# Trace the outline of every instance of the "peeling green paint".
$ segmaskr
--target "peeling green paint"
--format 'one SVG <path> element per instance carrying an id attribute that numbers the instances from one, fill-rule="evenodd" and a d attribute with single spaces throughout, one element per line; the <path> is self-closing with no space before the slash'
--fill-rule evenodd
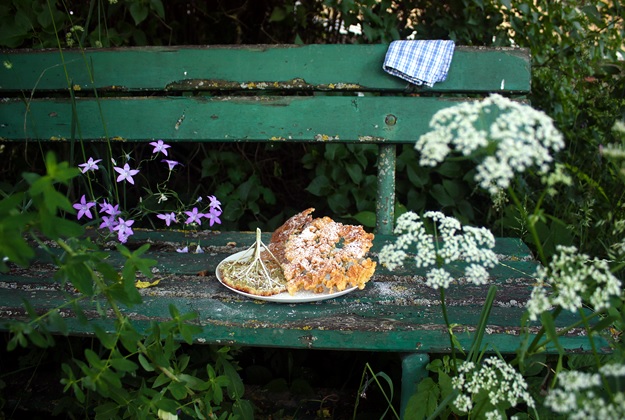
<path id="1" fill-rule="evenodd" d="M 169 83 L 164 89 L 168 91 L 189 90 L 295 90 L 300 90 L 307 91 L 312 90 L 329 91 L 333 90 L 350 91 L 358 91 L 365 90 L 365 87 L 355 83 L 336 82 L 334 83 L 312 84 L 307 82 L 302 78 L 297 78 L 286 80 L 262 81 L 254 81 L 252 80 L 243 82 L 230 80 L 210 79 L 204 79 L 194 78 L 192 79 L 184 79 Z"/>
<path id="2" fill-rule="evenodd" d="M 365 136 L 358 136 L 358 140 L 361 142 L 375 142 L 373 143 L 383 142 L 387 141 L 387 139 L 383 137 L 371 136 L 367 135 Z"/>
<path id="3" fill-rule="evenodd" d="M 324 142 L 326 141 L 339 140 L 339 136 L 337 135 L 333 136 L 325 134 L 316 134 L 314 137 L 315 140 Z"/>

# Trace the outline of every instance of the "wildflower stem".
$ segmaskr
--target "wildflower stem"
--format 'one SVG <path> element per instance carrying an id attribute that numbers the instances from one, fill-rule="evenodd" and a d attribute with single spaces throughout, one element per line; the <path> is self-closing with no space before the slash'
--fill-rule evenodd
<path id="1" fill-rule="evenodd" d="M 562 367 L 563 355 L 561 352 L 558 356 L 558 358 L 556 367 L 551 384 L 551 389 L 555 388 L 556 384 L 559 374 L 562 370 Z"/>
<path id="2" fill-rule="evenodd" d="M 446 306 L 445 292 L 445 288 L 441 287 L 440 289 L 440 293 L 441 307 L 443 316 L 448 332 L 450 341 L 450 345 L 452 360 L 453 367 L 454 371 L 457 371 L 457 367 L 456 354 L 455 347 L 449 320 L 447 311 Z"/>
<path id="3" fill-rule="evenodd" d="M 540 343 L 540 346 L 538 345 L 540 340 L 545 333 L 545 328 L 543 325 L 532 341 L 529 347 L 527 352 L 531 354 L 536 351 L 536 349 L 541 347 L 547 344 L 550 340 L 548 339 L 544 342 Z M 555 320 L 562 310 L 562 307 L 557 307 L 554 311 L 552 315 L 554 320 Z"/>
<path id="4" fill-rule="evenodd" d="M 594 312 L 589 316 L 583 315 L 583 319 L 561 329 L 557 334 L 558 337 L 563 336 L 573 329 L 583 325 L 586 327 L 593 352 L 599 366 L 598 355 L 594 342 L 590 336 L 590 332 L 591 330 L 589 322 L 591 319 L 599 315 L 599 312 Z M 539 343 L 539 341 L 546 332 L 543 326 L 536 335 L 527 352 L 544 347 L 552 341 L 548 338 Z M 554 321 L 562 310 L 562 307 L 557 307 L 552 314 Z"/>
<path id="5" fill-rule="evenodd" d="M 579 309 L 580 318 L 584 324 L 588 339 L 597 368 L 601 368 L 602 364 L 597 351 L 595 341 L 593 337 L 593 333 L 589 323 L 589 320 L 585 313 L 583 308 Z M 614 396 L 610 386 L 604 375 L 601 375 L 601 379 L 603 386 L 605 390 L 608 394 L 612 401 Z M 593 315 L 597 313 L 595 312 Z"/>
<path id="6" fill-rule="evenodd" d="M 540 261 L 543 265 L 547 265 L 547 262 L 542 245 L 535 226 L 534 218 L 529 217 L 527 210 L 524 207 L 515 193 L 513 188 L 509 187 L 508 191 L 524 220 L 526 220 L 528 224 L 528 227 L 532 236 L 532 239 L 536 248 Z M 534 217 L 536 214 L 534 212 Z"/>
<path id="7" fill-rule="evenodd" d="M 496 294 L 497 288 L 495 285 L 491 285 L 488 291 L 480 318 L 476 331 L 473 342 L 471 346 L 467 360 L 473 361 L 474 363 L 478 361 L 478 356 L 480 352 L 481 345 L 486 328 L 487 323 L 494 300 Z"/>

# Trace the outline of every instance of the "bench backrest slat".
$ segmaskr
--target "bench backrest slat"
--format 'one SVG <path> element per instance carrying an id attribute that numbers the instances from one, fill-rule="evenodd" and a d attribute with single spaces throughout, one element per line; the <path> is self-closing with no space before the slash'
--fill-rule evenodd
<path id="1" fill-rule="evenodd" d="M 6 51 L 1 52 L 2 60 L 10 65 L 0 67 L 0 90 L 48 90 L 67 89 L 68 82 L 85 90 L 95 87 L 121 91 L 142 90 L 263 90 L 275 88 L 297 90 L 305 89 L 406 92 L 407 83 L 384 72 L 382 67 L 388 44 L 370 45 L 246 46 L 175 47 L 158 47 L 88 50 L 84 53 L 77 50 L 65 50 L 62 57 L 57 50 L 33 51 L 29 53 Z M 530 90 L 530 71 L 529 56 L 526 50 L 506 48 L 491 49 L 460 46 L 456 48 L 447 80 L 427 90 L 434 92 L 504 92 L 525 93 Z"/>
<path id="2" fill-rule="evenodd" d="M 360 45 L 158 47 L 81 50 L 7 50 L 1 52 L 3 64 L 0 68 L 0 140 L 17 141 L 41 140 L 150 141 L 154 140 L 212 142 L 357 142 L 379 144 L 378 177 L 376 212 L 378 233 L 391 233 L 395 198 L 396 143 L 412 143 L 429 130 L 430 120 L 437 111 L 473 97 L 496 92 L 521 97 L 530 91 L 530 58 L 527 49 L 457 47 L 446 80 L 430 88 L 416 87 L 397 77 L 387 74 L 382 68 L 388 45 Z"/>
<path id="3" fill-rule="evenodd" d="M 30 102 L 27 119 L 23 116 L 27 106 L 20 100 L 2 105 L 3 118 L 2 137 L 7 140 L 35 139 L 48 140 L 102 140 L 107 137 L 119 141 L 151 141 L 161 139 L 171 142 L 182 141 L 212 142 L 237 141 L 272 142 L 276 141 L 305 142 L 414 143 L 420 133 L 427 133 L 429 123 L 435 112 L 458 102 L 454 99 L 423 97 L 390 97 L 301 96 L 297 97 L 248 97 L 208 98 L 188 97 L 114 98 L 76 98 L 75 108 L 68 99 L 38 99 Z M 78 124 L 72 128 L 72 122 L 77 120 Z M 74 108 L 78 118 L 73 118 Z"/>

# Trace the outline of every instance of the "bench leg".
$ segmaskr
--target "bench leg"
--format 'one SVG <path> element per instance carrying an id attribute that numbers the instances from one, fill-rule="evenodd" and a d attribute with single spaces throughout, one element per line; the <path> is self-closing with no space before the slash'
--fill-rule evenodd
<path id="1" fill-rule="evenodd" d="M 430 360 L 429 355 L 424 353 L 413 353 L 402 356 L 402 372 L 401 397 L 400 416 L 402 420 L 405 420 L 405 412 L 409 399 L 416 391 L 418 383 L 428 375 L 426 367 Z"/>
<path id="2" fill-rule="evenodd" d="M 376 233 L 383 234 L 391 234 L 393 229 L 395 198 L 395 180 L 396 158 L 396 148 L 394 144 L 379 144 L 377 193 L 376 206 Z"/>

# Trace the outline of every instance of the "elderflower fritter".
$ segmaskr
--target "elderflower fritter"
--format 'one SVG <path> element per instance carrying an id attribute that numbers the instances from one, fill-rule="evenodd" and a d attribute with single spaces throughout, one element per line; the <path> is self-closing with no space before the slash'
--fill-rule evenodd
<path id="1" fill-rule="evenodd" d="M 599 311 L 608 308 L 610 297 L 621 295 L 621 282 L 611 272 L 607 261 L 598 259 L 590 259 L 588 255 L 578 252 L 577 248 L 573 247 L 558 246 L 556 249 L 558 253 L 554 256 L 548 267 L 539 266 L 536 271 L 536 283 L 526 306 L 531 321 L 537 320 L 541 313 L 555 306 L 560 306 L 564 309 L 573 312 L 581 309 L 584 301 L 588 300 L 595 310 Z M 554 290 L 551 294 L 547 294 L 547 288 Z"/>
<path id="2" fill-rule="evenodd" d="M 508 187 L 515 174 L 524 172 L 527 168 L 535 166 L 541 174 L 547 173 L 553 159 L 550 153 L 560 151 L 564 146 L 563 137 L 546 114 L 527 105 L 512 101 L 496 93 L 483 100 L 470 103 L 464 103 L 436 112 L 430 123 L 431 131 L 421 136 L 414 147 L 420 152 L 420 164 L 424 166 L 435 166 L 443 161 L 450 153 L 455 152 L 467 157 L 484 156 L 476 168 L 476 181 L 492 195 L 496 195 L 500 190 Z"/>
<path id="3" fill-rule="evenodd" d="M 398 218 L 395 232 L 398 236 L 395 243 L 384 246 L 379 255 L 379 261 L 391 271 L 402 265 L 409 256 L 417 268 L 430 268 L 426 274 L 426 284 L 434 289 L 447 288 L 454 279 L 443 266 L 458 261 L 463 261 L 469 263 L 465 269 L 465 277 L 468 282 L 480 285 L 486 283 L 489 277 L 487 269 L 495 266 L 498 262 L 497 256 L 492 249 L 495 245 L 495 238 L 488 229 L 463 226 L 457 219 L 445 216 L 442 212 L 427 212 L 421 217 L 412 212 L 406 212 Z M 432 222 L 434 233 L 428 233 L 424 219 Z M 416 247 L 411 251 L 410 246 Z"/>
<path id="4" fill-rule="evenodd" d="M 545 399 L 545 406 L 549 408 L 556 413 L 563 415 L 570 419 L 598 420 L 611 419 L 620 419 L 625 418 L 625 394 L 621 391 L 612 393 L 610 399 L 603 390 L 603 383 L 601 376 L 622 378 L 625 374 L 625 364 L 610 363 L 599 368 L 599 373 L 591 373 L 575 371 L 567 371 L 558 373 L 558 387 L 551 390 Z"/>
<path id="5" fill-rule="evenodd" d="M 467 413 L 473 408 L 474 398 L 481 394 L 485 393 L 489 396 L 487 406 L 482 406 L 483 410 L 494 407 L 498 409 L 504 409 L 515 406 L 520 403 L 525 403 L 530 407 L 534 407 L 535 403 L 528 390 L 528 386 L 522 375 L 502 359 L 495 357 L 490 357 L 483 360 L 481 366 L 476 366 L 473 362 L 465 361 L 458 366 L 458 375 L 452 379 L 452 387 L 460 392 L 452 404 L 459 410 Z M 494 413 L 496 411 L 488 411 Z"/>

